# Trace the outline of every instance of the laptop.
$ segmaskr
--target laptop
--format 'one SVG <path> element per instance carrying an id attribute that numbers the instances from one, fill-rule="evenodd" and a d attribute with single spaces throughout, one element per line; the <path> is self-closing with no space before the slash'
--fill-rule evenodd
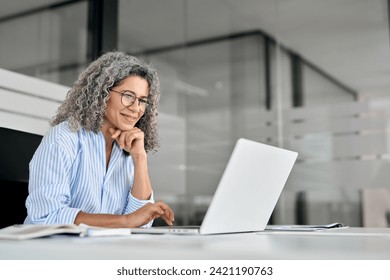
<path id="1" fill-rule="evenodd" d="M 299 153 L 293 151 L 253 141 L 248 139 L 240 138 L 237 141 L 203 220 L 200 226 L 160 226 L 148 228 L 132 228 L 131 233 L 151 233 L 162 234 L 166 233 L 181 234 L 218 234 L 262 231 L 266 228 L 267 224 Z"/>

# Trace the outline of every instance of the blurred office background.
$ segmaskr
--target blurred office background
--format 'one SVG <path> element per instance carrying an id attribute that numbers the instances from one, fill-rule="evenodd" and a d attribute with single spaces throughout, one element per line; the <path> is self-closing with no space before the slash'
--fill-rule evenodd
<path id="1" fill-rule="evenodd" d="M 390 91 L 389 2 L 385 0 L 117 0 L 75 0 L 71 1 L 49 0 L 0 0 L 0 68 L 38 79 L 70 87 L 82 69 L 103 51 L 115 49 L 136 55 L 154 64 L 160 72 L 162 85 L 160 105 L 160 128 L 161 146 L 158 152 L 150 155 L 150 171 L 156 199 L 164 199 L 175 208 L 178 224 L 199 224 L 209 204 L 235 142 L 240 136 L 299 152 L 299 156 L 270 221 L 276 224 L 314 224 L 340 222 L 353 226 L 368 225 L 363 220 L 363 193 L 367 190 L 385 190 L 378 198 L 385 198 L 390 187 Z M 29 100 L 39 95 L 17 91 L 13 92 L 14 100 L 2 90 L 0 110 L 1 125 L 44 135 L 51 115 L 38 114 L 43 110 Z M 44 98 L 53 114 L 61 99 L 55 94 Z"/>

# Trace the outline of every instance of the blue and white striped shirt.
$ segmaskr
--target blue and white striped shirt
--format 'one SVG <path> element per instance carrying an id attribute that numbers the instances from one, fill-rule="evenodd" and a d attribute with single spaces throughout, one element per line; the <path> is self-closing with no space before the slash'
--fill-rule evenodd
<path id="1" fill-rule="evenodd" d="M 118 215 L 131 213 L 149 202 L 154 202 L 153 195 L 150 200 L 138 200 L 130 194 L 134 178 L 134 166 L 131 156 L 125 155 L 115 141 L 108 167 L 106 169 L 106 161 L 105 140 L 102 132 L 96 133 L 81 129 L 76 132 L 71 131 L 66 121 L 50 129 L 48 133 L 44 136 L 30 163 L 29 194 L 26 201 L 27 215 L 24 224 L 73 224 L 79 211 L 90 213 L 119 214 Z M 151 226 L 151 222 L 145 226 Z"/>

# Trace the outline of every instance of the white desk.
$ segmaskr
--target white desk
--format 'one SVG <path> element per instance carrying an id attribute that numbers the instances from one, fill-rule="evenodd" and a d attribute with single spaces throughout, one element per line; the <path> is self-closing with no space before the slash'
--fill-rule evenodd
<path id="1" fill-rule="evenodd" d="M 80 260 L 84 259 L 95 260 L 103 259 L 110 260 L 117 260 L 136 259 L 140 260 L 155 259 L 219 259 L 223 260 L 246 259 L 272 259 L 277 260 L 284 259 L 291 260 L 296 259 L 329 260 L 333 259 L 348 260 L 362 259 L 363 260 L 378 259 L 390 260 L 390 228 L 347 228 L 345 229 L 335 229 L 318 232 L 268 232 L 237 234 L 202 236 L 154 235 L 134 234 L 128 237 L 115 237 L 83 238 L 68 236 L 61 236 L 22 241 L 16 241 L 0 240 L 0 259 L 9 260 L 35 259 L 42 260 Z"/>

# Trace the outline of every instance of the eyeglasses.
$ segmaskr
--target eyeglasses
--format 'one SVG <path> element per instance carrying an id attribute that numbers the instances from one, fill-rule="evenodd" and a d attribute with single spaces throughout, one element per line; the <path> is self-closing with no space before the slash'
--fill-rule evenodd
<path id="1" fill-rule="evenodd" d="M 125 107 L 129 107 L 133 105 L 138 98 L 138 106 L 142 109 L 140 110 L 144 112 L 149 104 L 147 98 L 139 98 L 135 96 L 135 94 L 129 91 L 125 91 L 121 92 L 111 89 L 111 91 L 121 94 L 121 102 Z"/>

